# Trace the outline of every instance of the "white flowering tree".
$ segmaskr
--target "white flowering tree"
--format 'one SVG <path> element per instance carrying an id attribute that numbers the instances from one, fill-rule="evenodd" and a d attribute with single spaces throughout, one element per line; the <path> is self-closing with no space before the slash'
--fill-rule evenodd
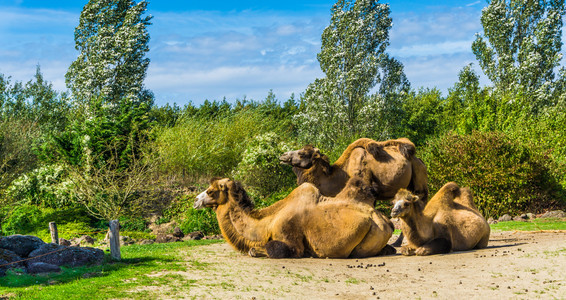
<path id="1" fill-rule="evenodd" d="M 561 59 L 562 33 L 563 17 L 565 13 L 564 0 L 547 0 L 535 1 L 513 0 L 492 0 L 482 11 L 481 21 L 484 33 L 478 35 L 472 45 L 472 49 L 484 73 L 493 82 L 496 91 L 501 94 L 503 98 L 517 96 L 523 101 L 522 105 L 534 112 L 545 106 L 555 104 L 550 103 L 555 86 L 555 70 L 559 67 Z"/>
<path id="2" fill-rule="evenodd" d="M 146 11 L 148 2 L 144 1 L 137 3 L 131 0 L 90 0 L 84 7 L 80 17 L 80 21 L 75 30 L 76 49 L 80 52 L 78 57 L 71 65 L 66 75 L 66 82 L 76 100 L 88 103 L 92 98 L 101 97 L 111 105 L 116 105 L 124 98 L 147 100 L 148 92 L 144 90 L 143 83 L 150 60 L 144 56 L 148 51 L 149 34 L 146 27 L 150 24 L 151 16 L 143 16 Z"/>
<path id="3" fill-rule="evenodd" d="M 385 51 L 389 43 L 389 30 L 392 24 L 389 5 L 379 3 L 375 0 L 339 0 L 333 5 L 330 25 L 325 28 L 321 38 L 322 42 L 321 51 L 317 57 L 321 68 L 326 76 L 317 80 L 309 85 L 303 97 L 304 109 L 296 118 L 301 136 L 308 142 L 329 149 L 362 135 L 378 137 L 375 129 L 381 118 L 380 112 L 389 104 L 387 96 L 397 90 L 405 90 L 408 86 L 401 63 L 388 56 Z M 378 89 L 376 95 L 369 96 L 370 91 L 379 83 L 383 84 Z"/>

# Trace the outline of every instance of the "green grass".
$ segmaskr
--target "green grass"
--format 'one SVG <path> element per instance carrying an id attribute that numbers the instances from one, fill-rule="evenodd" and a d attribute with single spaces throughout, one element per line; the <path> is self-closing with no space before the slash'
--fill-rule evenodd
<path id="1" fill-rule="evenodd" d="M 152 273 L 163 271 L 178 271 L 187 270 L 186 262 L 180 255 L 191 247 L 219 242 L 218 240 L 202 240 L 163 244 L 137 245 L 126 246 L 121 248 L 122 260 L 118 262 L 111 262 L 108 253 L 105 258 L 105 263 L 99 266 L 95 266 L 71 268 L 64 268 L 60 274 L 53 273 L 46 275 L 35 275 L 23 274 L 10 270 L 7 276 L 0 278 L 0 299 L 13 297 L 19 299 L 60 299 L 64 296 L 76 299 L 102 299 L 127 297 L 136 299 L 143 298 L 153 299 L 153 292 L 146 287 L 159 286 L 166 286 L 174 282 L 180 282 L 184 279 L 177 275 L 171 274 L 157 277 L 147 276 Z M 182 284 L 190 286 L 191 282 L 182 282 Z"/>
<path id="2" fill-rule="evenodd" d="M 527 222 L 516 221 L 500 222 L 496 224 L 491 224 L 490 226 L 493 231 L 529 231 L 552 230 L 566 230 L 566 220 L 550 219 L 534 219 Z"/>

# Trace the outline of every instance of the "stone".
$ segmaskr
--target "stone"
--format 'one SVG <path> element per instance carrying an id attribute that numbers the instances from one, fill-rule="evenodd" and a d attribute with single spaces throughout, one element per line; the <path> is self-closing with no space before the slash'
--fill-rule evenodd
<path id="1" fill-rule="evenodd" d="M 140 245 L 146 245 L 155 243 L 155 241 L 150 239 L 144 239 L 137 241 L 137 244 Z"/>
<path id="2" fill-rule="evenodd" d="M 135 241 L 131 238 L 128 236 L 124 236 L 120 235 L 119 240 L 120 238 L 120 245 L 123 246 L 131 245 L 135 243 Z"/>
<path id="3" fill-rule="evenodd" d="M 194 231 L 196 232 L 192 232 L 184 236 L 183 241 L 192 240 L 199 240 L 203 238 L 204 236 L 204 234 L 200 231 Z"/>
<path id="4" fill-rule="evenodd" d="M 520 221 L 524 222 L 528 220 L 527 219 L 526 214 L 522 214 L 524 215 L 519 215 L 514 217 L 513 220 L 516 221 Z"/>
<path id="5" fill-rule="evenodd" d="M 95 239 L 88 235 L 84 235 L 80 237 L 77 242 L 82 246 L 85 245 L 94 245 L 95 241 Z"/>
<path id="6" fill-rule="evenodd" d="M 155 242 L 158 243 L 168 243 L 181 241 L 181 239 L 172 235 L 173 234 L 159 234 L 161 235 L 157 235 L 156 238 Z"/>
<path id="7" fill-rule="evenodd" d="M 564 211 L 560 210 L 556 210 L 554 211 L 550 211 L 543 214 L 540 218 L 566 218 L 566 214 Z"/>
<path id="8" fill-rule="evenodd" d="M 5 275 L 5 271 L 9 269 L 21 268 L 25 268 L 25 266 L 22 261 L 21 263 L 22 258 L 14 252 L 6 249 L 1 249 L 0 247 L 0 276 L 4 276 Z M 17 263 L 14 262 L 19 262 Z"/>
<path id="9" fill-rule="evenodd" d="M 33 274 L 46 273 L 59 272 L 62 270 L 59 266 L 52 264 L 41 262 L 39 262 L 29 263 L 27 269 L 28 273 Z"/>
<path id="10" fill-rule="evenodd" d="M 42 262 L 59 266 L 65 265 L 71 267 L 80 266 L 90 264 L 102 264 L 104 253 L 101 249 L 86 247 L 69 247 L 50 243 L 43 245 L 29 254 L 28 266 L 33 263 L 38 262 Z"/>
<path id="11" fill-rule="evenodd" d="M 536 217 L 536 215 L 532 213 L 528 213 L 526 214 L 528 219 L 535 219 Z"/>
<path id="12" fill-rule="evenodd" d="M 497 224 L 498 222 L 499 221 L 495 220 L 491 217 L 487 220 L 488 224 Z"/>
<path id="13" fill-rule="evenodd" d="M 71 242 L 68 240 L 63 238 L 59 238 L 59 245 L 67 246 L 71 246 Z"/>
<path id="14" fill-rule="evenodd" d="M 173 231 L 172 235 L 179 238 L 183 238 L 185 236 L 181 229 L 179 227 L 175 227 Z"/>
<path id="15" fill-rule="evenodd" d="M 505 214 L 498 219 L 499 222 L 510 221 L 512 220 L 512 217 L 510 216 L 511 215 Z"/>
<path id="16" fill-rule="evenodd" d="M 9 236 L 0 238 L 0 248 L 12 251 L 21 257 L 26 257 L 33 251 L 39 248 L 40 246 L 45 245 L 44 241 L 37 237 L 28 235 L 13 235 Z"/>

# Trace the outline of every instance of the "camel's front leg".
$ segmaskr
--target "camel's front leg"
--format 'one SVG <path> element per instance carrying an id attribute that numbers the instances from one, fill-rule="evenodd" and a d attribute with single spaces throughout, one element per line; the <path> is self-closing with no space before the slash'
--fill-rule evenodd
<path id="1" fill-rule="evenodd" d="M 273 240 L 266 243 L 265 248 L 268 257 L 273 258 L 292 258 L 301 257 L 303 251 L 294 247 L 287 243 L 277 240 Z"/>
<path id="2" fill-rule="evenodd" d="M 418 256 L 423 256 L 427 255 L 440 254 L 449 253 L 451 250 L 452 246 L 450 241 L 444 238 L 437 238 L 425 244 L 417 249 L 416 248 L 415 254 Z"/>
<path id="3" fill-rule="evenodd" d="M 265 247 L 252 247 L 248 252 L 249 256 L 254 257 L 264 257 L 268 256 Z"/>
<path id="4" fill-rule="evenodd" d="M 400 251 L 402 255 L 409 256 L 415 255 L 415 248 L 407 245 L 401 247 Z"/>

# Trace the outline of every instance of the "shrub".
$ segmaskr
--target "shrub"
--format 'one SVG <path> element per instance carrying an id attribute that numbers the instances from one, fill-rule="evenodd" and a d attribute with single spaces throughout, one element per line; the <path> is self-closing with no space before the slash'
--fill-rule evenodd
<path id="1" fill-rule="evenodd" d="M 186 209 L 183 219 L 184 219 L 181 223 L 180 228 L 184 233 L 188 233 L 196 231 L 200 231 L 207 235 L 215 234 L 219 234 L 220 232 L 215 212 L 209 208 L 197 210 L 192 208 Z"/>
<path id="2" fill-rule="evenodd" d="M 43 213 L 39 207 L 32 205 L 22 205 L 13 209 L 2 222 L 1 227 L 3 235 L 24 234 L 30 233 L 40 226 L 47 226 L 44 221 L 44 217 Z"/>
<path id="3" fill-rule="evenodd" d="M 258 136 L 251 142 L 247 146 L 242 156 L 242 159 L 233 173 L 234 179 L 241 181 L 248 188 L 258 193 L 260 196 L 265 197 L 272 193 L 279 191 L 293 185 L 295 181 L 295 176 L 290 168 L 281 165 L 279 161 L 279 156 L 283 153 L 291 150 L 291 146 L 285 143 L 274 133 L 270 132 Z"/>
<path id="4" fill-rule="evenodd" d="M 506 213 L 514 214 L 528 210 L 539 211 L 557 204 L 554 197 L 559 188 L 547 169 L 541 162 L 543 158 L 533 154 L 529 147 L 511 139 L 503 133 L 494 132 L 488 133 L 474 132 L 470 135 L 459 135 L 450 133 L 428 142 L 420 155 L 427 165 L 431 192 L 435 192 L 448 182 L 453 181 L 462 186 L 468 186 L 473 190 L 476 205 L 485 217 L 496 217 Z"/>

